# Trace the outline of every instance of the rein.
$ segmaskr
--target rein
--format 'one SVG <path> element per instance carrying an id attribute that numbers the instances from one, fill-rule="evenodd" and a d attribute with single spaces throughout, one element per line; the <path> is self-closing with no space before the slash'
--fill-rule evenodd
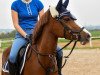
<path id="1" fill-rule="evenodd" d="M 68 55 L 63 57 L 64 58 L 65 58 L 64 64 L 62 65 L 62 69 L 64 67 L 67 61 L 67 60 L 72 53 L 76 45 L 78 40 L 77 39 L 74 43 L 74 44 L 71 50 Z M 68 43 L 58 51 L 56 52 L 60 52 L 61 51 L 68 46 L 74 41 L 72 40 Z"/>
<path id="2" fill-rule="evenodd" d="M 73 36 L 76 36 L 77 40 L 73 41 L 75 40 L 70 40 L 70 42 L 68 43 L 58 51 L 56 52 L 60 52 L 61 51 L 68 46 L 74 41 L 74 44 L 71 50 L 67 56 L 64 56 L 65 60 L 64 64 L 62 65 L 62 69 L 64 67 L 67 61 L 67 60 L 72 53 L 77 43 L 81 36 L 80 35 L 81 31 L 82 32 L 84 28 L 83 26 L 80 31 L 74 31 L 68 27 L 65 23 L 64 19 L 61 18 L 61 16 L 57 17 L 56 20 L 58 20 L 61 24 L 64 29 L 63 32 L 64 30 L 64 36 L 65 40 L 67 36 L 66 34 L 67 30 L 71 35 L 72 33 L 71 39 L 73 39 Z"/>

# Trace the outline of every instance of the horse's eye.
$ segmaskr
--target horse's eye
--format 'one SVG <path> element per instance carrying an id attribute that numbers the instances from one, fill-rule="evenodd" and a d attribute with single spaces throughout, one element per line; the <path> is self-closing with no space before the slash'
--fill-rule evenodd
<path id="1" fill-rule="evenodd" d="M 70 21 L 70 18 L 65 18 L 62 20 L 69 21 Z"/>

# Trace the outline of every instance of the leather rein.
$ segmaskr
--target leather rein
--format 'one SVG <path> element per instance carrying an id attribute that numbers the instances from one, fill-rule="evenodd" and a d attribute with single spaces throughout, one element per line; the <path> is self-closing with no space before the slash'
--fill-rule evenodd
<path id="1" fill-rule="evenodd" d="M 65 24 L 65 20 L 66 22 L 70 20 L 71 19 L 68 20 L 60 18 L 62 17 L 60 16 L 58 17 L 57 18 L 57 19 L 61 24 L 64 29 L 63 32 L 64 30 L 64 35 L 63 33 L 65 40 L 67 36 L 66 33 L 67 30 L 72 36 L 71 37 L 71 39 L 73 39 L 73 36 L 76 36 L 77 39 L 76 40 L 70 40 L 69 43 L 68 43 L 58 51 L 56 52 L 60 52 L 61 51 L 68 46 L 74 41 L 74 44 L 71 50 L 67 56 L 64 56 L 65 60 L 64 64 L 62 65 L 62 69 L 64 67 L 67 61 L 67 60 L 72 53 L 78 41 L 78 39 L 79 41 L 81 37 L 80 33 L 83 31 L 84 27 L 83 27 L 78 31 L 74 31 Z"/>

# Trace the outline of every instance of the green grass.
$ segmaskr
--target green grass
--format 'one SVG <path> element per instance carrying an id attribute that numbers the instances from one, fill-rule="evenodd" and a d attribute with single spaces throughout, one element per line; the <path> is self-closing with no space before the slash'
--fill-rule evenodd
<path id="1" fill-rule="evenodd" d="M 2 43 L 2 47 L 1 47 L 4 51 L 7 47 L 11 46 L 12 42 L 5 42 L 7 43 Z M 64 39 L 60 39 L 59 38 L 58 43 L 65 43 L 66 41 L 66 44 L 69 40 Z M 90 47 L 84 47 L 85 50 L 86 49 L 91 49 Z M 69 49 L 67 50 L 71 49 L 71 47 L 68 47 L 64 49 Z M 83 49 L 84 48 L 79 48 L 77 47 L 74 49 Z M 100 48 L 100 47 L 92 47 L 92 49 L 94 48 Z M 94 39 L 99 41 L 100 39 L 99 40 L 97 39 Z"/>
<path id="2" fill-rule="evenodd" d="M 92 35 L 92 37 L 98 37 L 99 36 L 100 38 L 100 30 L 92 30 L 90 31 Z"/>
<path id="3" fill-rule="evenodd" d="M 93 37 L 97 37 L 100 36 L 100 30 L 94 30 L 90 31 Z M 10 46 L 11 46 L 12 42 L 5 42 L 7 43 L 2 43 L 2 48 L 3 50 Z M 66 44 L 69 40 L 64 39 L 60 39 L 59 38 L 58 43 L 62 43 L 66 42 Z M 2 41 L 9 40 L 13 40 L 13 38 L 10 38 L 6 39 L 1 39 Z M 92 39 L 95 40 L 100 40 L 100 39 Z M 71 49 L 69 47 L 65 49 Z M 90 49 L 90 47 L 85 47 L 88 48 Z M 75 48 L 78 49 L 80 48 Z M 95 48 L 94 46 L 93 48 Z M 97 46 L 96 48 L 98 48 Z M 99 48 L 100 48 L 100 47 L 99 46 Z"/>
<path id="4" fill-rule="evenodd" d="M 58 43 L 68 42 L 70 41 L 63 38 L 59 38 L 58 41 Z"/>
<path id="5" fill-rule="evenodd" d="M 12 42 L 5 42 L 7 43 L 2 43 L 1 48 L 3 50 L 4 50 L 8 47 L 11 46 Z"/>
<path id="6" fill-rule="evenodd" d="M 6 38 L 4 39 L 0 39 L 0 40 L 4 41 L 9 40 L 14 40 L 14 38 Z"/>

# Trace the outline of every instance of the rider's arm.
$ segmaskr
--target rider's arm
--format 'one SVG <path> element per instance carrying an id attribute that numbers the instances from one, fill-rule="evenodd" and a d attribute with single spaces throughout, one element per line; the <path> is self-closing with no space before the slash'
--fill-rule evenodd
<path id="1" fill-rule="evenodd" d="M 19 25 L 18 20 L 18 13 L 16 11 L 12 10 L 11 11 L 13 24 L 16 30 L 24 37 L 26 37 L 27 34 L 26 33 Z"/>

